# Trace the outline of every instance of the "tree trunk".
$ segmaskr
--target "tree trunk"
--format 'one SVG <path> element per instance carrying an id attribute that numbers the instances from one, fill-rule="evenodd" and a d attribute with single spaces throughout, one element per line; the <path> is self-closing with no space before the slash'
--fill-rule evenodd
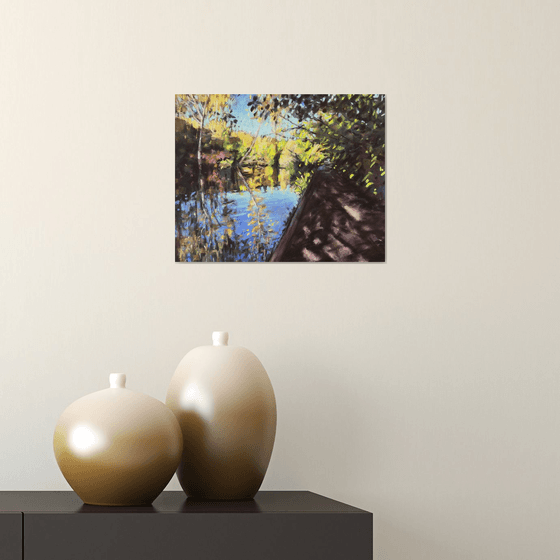
<path id="1" fill-rule="evenodd" d="M 198 142 L 197 157 L 198 163 L 199 185 L 199 189 L 202 193 L 204 190 L 204 186 L 202 166 L 202 139 L 204 123 L 206 115 L 206 111 L 208 103 L 207 101 L 204 107 L 202 117 L 200 123 Z"/>
<path id="2" fill-rule="evenodd" d="M 176 214 L 175 212 L 176 220 L 176 228 L 175 249 L 175 261 L 180 263 L 180 252 L 182 235 L 181 220 L 181 208 L 179 204 L 179 210 L 176 209 Z"/>
<path id="3" fill-rule="evenodd" d="M 274 145 L 275 143 L 275 153 L 273 159 L 273 166 L 272 164 L 273 171 L 272 182 L 272 186 L 275 187 L 279 186 L 280 159 L 282 153 L 278 148 L 278 141 L 275 137 Z"/>

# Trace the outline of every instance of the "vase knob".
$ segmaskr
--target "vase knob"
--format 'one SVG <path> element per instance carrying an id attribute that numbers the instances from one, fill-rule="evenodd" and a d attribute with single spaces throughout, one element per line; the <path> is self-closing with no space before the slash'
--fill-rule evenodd
<path id="1" fill-rule="evenodd" d="M 228 332 L 220 331 L 214 331 L 212 334 L 213 346 L 227 346 L 229 337 Z"/>
<path id="2" fill-rule="evenodd" d="M 122 373 L 111 373 L 109 376 L 110 388 L 125 388 L 126 382 L 126 374 Z"/>

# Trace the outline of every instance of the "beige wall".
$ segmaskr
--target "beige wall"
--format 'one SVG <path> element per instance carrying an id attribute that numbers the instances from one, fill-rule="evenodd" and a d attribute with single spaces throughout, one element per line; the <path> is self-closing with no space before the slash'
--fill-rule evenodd
<path id="1" fill-rule="evenodd" d="M 109 371 L 126 371 L 130 387 L 164 399 L 168 381 L 184 352 L 209 341 L 211 330 L 230 330 L 232 343 L 250 347 L 267 367 L 276 391 L 279 414 L 277 441 L 264 489 L 310 489 L 374 512 L 376 558 L 383 560 L 558 560 L 560 551 L 559 272 L 559 4 L 551 1 L 307 1 L 149 1 L 1 0 L 0 5 L 0 489 L 67 489 L 52 454 L 52 432 L 59 413 L 74 399 L 106 386 Z M 173 263 L 174 94 L 192 92 L 382 92 L 388 95 L 388 263 L 360 265 L 181 265 Z"/>

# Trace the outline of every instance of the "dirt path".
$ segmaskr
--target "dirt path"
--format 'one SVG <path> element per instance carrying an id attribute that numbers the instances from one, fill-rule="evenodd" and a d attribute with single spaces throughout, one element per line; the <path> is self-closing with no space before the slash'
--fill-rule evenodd
<path id="1" fill-rule="evenodd" d="M 318 171 L 315 175 L 303 195 L 297 209 L 270 260 L 274 262 L 304 262 L 335 261 L 358 262 L 385 262 L 385 216 L 384 205 L 380 205 L 369 191 L 331 172 Z"/>

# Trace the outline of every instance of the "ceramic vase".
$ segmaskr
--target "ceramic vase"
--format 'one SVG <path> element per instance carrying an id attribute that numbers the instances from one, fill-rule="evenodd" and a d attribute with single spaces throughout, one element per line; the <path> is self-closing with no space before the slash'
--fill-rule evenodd
<path id="1" fill-rule="evenodd" d="M 54 450 L 56 459 L 64 477 L 72 488 L 86 504 L 114 506 L 149 505 L 163 490 L 170 480 L 179 464 L 182 448 L 182 433 L 174 414 L 161 402 L 147 395 L 125 388 L 126 375 L 120 374 L 110 374 L 110 387 L 80 398 L 68 407 L 59 418 L 54 435 Z"/>
<path id="2" fill-rule="evenodd" d="M 199 347 L 192 350 L 182 359 L 173 376 L 167 393 L 166 404 L 174 412 L 182 430 L 183 438 L 183 453 L 177 473 L 181 485 L 188 497 L 196 499 L 217 500 L 236 500 L 252 498 L 261 486 L 272 454 L 276 429 L 276 402 L 271 382 L 263 366 L 257 357 L 247 348 L 228 345 L 228 332 L 213 332 L 213 345 Z"/>

